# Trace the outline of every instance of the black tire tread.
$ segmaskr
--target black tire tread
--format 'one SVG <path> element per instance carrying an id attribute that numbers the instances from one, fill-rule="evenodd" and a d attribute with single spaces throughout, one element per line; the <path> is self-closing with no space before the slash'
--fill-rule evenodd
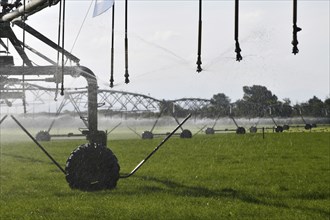
<path id="1" fill-rule="evenodd" d="M 65 169 L 66 173 L 66 179 L 70 187 L 74 189 L 78 189 L 86 191 L 90 191 L 108 189 L 112 189 L 116 187 L 117 182 L 119 178 L 119 172 L 120 168 L 116 157 L 110 149 L 104 146 L 97 144 L 85 144 L 81 145 L 73 151 L 67 160 Z"/>

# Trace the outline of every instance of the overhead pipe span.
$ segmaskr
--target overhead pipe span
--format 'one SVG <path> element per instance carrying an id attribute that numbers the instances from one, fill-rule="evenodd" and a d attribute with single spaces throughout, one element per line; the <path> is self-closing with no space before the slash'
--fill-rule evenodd
<path id="1" fill-rule="evenodd" d="M 92 135 L 98 133 L 97 126 L 97 92 L 98 88 L 97 84 L 97 80 L 94 73 L 86 67 L 82 66 L 75 66 L 71 67 L 64 67 L 64 75 L 70 75 L 74 77 L 81 76 L 85 78 L 87 82 L 88 94 L 88 118 L 89 130 Z M 57 66 L 41 66 L 31 67 L 16 66 L 12 67 L 0 67 L 0 76 L 8 76 L 6 75 L 15 76 L 23 76 L 21 75 L 30 76 L 42 76 L 51 75 L 53 76 L 61 73 L 60 72 Z"/>
<path id="2" fill-rule="evenodd" d="M 46 7 L 51 6 L 48 0 L 31 0 L 25 3 L 25 15 L 28 16 L 33 14 L 45 8 Z M 8 22 L 21 17 L 24 13 L 24 5 L 22 5 L 17 8 L 17 9 L 7 13 L 0 17 L 0 21 L 6 21 Z M 58 1 L 54 1 L 52 5 L 54 5 L 58 3 Z"/>

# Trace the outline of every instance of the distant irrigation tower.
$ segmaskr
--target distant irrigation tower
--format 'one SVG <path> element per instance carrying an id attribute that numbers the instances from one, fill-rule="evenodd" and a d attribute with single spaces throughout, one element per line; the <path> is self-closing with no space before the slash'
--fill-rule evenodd
<path id="1" fill-rule="evenodd" d="M 23 83 L 15 79 L 5 78 L 3 77 L 0 84 L 0 103 L 3 111 L 9 111 L 15 113 L 15 111 L 23 111 L 26 113 L 35 113 L 46 112 L 54 114 L 63 111 L 66 106 L 67 110 L 74 111 L 83 116 L 87 112 L 88 104 L 88 93 L 86 89 L 69 89 L 67 88 L 62 100 L 57 102 L 56 106 L 49 107 L 50 103 L 54 100 L 56 90 L 53 88 L 48 88 L 33 84 L 27 83 Z M 176 107 L 192 112 L 198 111 L 210 105 L 210 100 L 197 98 L 184 98 L 173 100 L 160 100 L 146 95 L 123 91 L 99 89 L 97 91 L 98 109 L 104 112 L 120 112 L 131 113 L 152 112 L 157 113 L 161 111 L 162 102 L 170 102 Z M 33 106 L 39 106 L 36 108 Z"/>

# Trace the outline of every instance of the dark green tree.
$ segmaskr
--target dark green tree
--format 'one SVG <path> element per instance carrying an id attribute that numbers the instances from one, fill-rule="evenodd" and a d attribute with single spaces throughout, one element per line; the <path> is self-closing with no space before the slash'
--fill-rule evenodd
<path id="1" fill-rule="evenodd" d="M 246 117 L 253 117 L 258 116 L 259 118 L 264 111 L 261 111 L 259 115 L 257 115 L 257 112 L 259 111 L 255 111 L 255 104 L 246 101 L 242 99 L 240 99 L 236 101 L 233 106 L 232 113 L 233 116 Z"/>
<path id="2" fill-rule="evenodd" d="M 285 102 L 281 103 L 281 108 L 279 110 L 279 116 L 284 117 L 291 117 L 293 113 L 293 110 L 291 104 L 291 100 L 288 98 L 284 98 L 283 101 Z"/>
<path id="3" fill-rule="evenodd" d="M 312 97 L 314 98 L 309 99 L 308 103 L 307 104 L 307 109 L 308 115 L 317 117 L 321 117 L 325 115 L 324 108 L 325 110 L 325 106 L 324 103 L 320 99 L 315 96 Z"/>
<path id="4" fill-rule="evenodd" d="M 251 86 L 253 87 L 245 86 L 243 88 L 244 93 L 243 98 L 243 100 L 253 103 L 260 104 L 260 105 L 269 106 L 277 103 L 278 99 L 276 95 L 273 95 L 271 91 L 269 90 L 264 86 L 256 85 Z"/>
<path id="5" fill-rule="evenodd" d="M 214 112 L 214 115 L 212 116 L 216 116 L 218 115 L 223 116 L 228 115 L 230 107 L 230 102 L 231 102 L 230 98 L 223 93 L 219 93 L 214 95 L 213 96 L 210 101 L 211 105 L 209 108 Z"/>
<path id="6" fill-rule="evenodd" d="M 244 112 L 248 112 L 250 117 L 262 117 L 269 108 L 271 106 L 276 106 L 279 104 L 277 96 L 272 94 L 273 93 L 264 86 L 258 85 L 254 85 L 250 87 L 248 86 L 244 86 L 243 89 L 244 93 L 242 101 L 245 102 L 243 106 L 241 102 L 238 108 L 240 108 L 244 107 L 249 109 L 240 109 L 239 111 L 243 113 Z"/>
<path id="7" fill-rule="evenodd" d="M 327 101 L 323 103 L 322 100 L 321 100 L 315 96 L 312 96 L 314 97 L 308 100 L 309 101 L 302 103 L 294 105 L 295 115 L 299 115 L 300 113 L 305 116 L 322 117 L 326 116 L 327 114 L 327 106 L 326 102 L 330 102 L 330 101 L 325 100 Z"/>
<path id="8" fill-rule="evenodd" d="M 162 102 L 160 102 L 160 110 L 162 113 L 162 115 L 173 116 L 173 115 L 177 117 L 185 117 L 188 113 L 189 115 L 189 111 L 184 109 L 181 107 L 177 105 L 176 105 L 171 101 L 162 100 Z"/>

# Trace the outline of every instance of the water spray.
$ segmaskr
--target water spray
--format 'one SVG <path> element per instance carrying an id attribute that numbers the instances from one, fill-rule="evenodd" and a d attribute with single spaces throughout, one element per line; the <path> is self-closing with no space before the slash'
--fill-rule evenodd
<path id="1" fill-rule="evenodd" d="M 66 174 L 65 170 L 61 167 L 57 161 L 48 153 L 45 149 L 25 128 L 12 114 L 11 117 L 17 124 L 31 139 L 47 156 L 60 170 L 62 172 L 65 174 Z"/>
<path id="2" fill-rule="evenodd" d="M 151 129 L 152 130 L 147 130 L 140 134 L 135 130 L 129 127 L 128 128 L 132 131 L 139 137 L 143 139 L 153 139 L 155 135 L 156 136 L 166 136 L 171 133 L 170 132 L 164 133 L 153 133 L 154 128 L 155 130 L 156 125 L 158 122 L 163 113 L 168 109 L 168 107 L 164 107 L 166 108 L 163 108 L 157 116 L 157 117 Z M 192 138 L 195 134 L 193 135 L 191 131 L 187 129 L 184 129 L 180 126 L 181 130 L 181 133 L 177 133 L 173 134 L 178 136 L 181 138 Z M 179 125 L 181 124 L 180 123 L 174 113 L 174 111 L 171 111 L 171 114 L 177 124 Z M 173 103 L 173 110 L 175 108 Z M 198 133 L 200 132 L 199 130 Z"/>
<path id="3" fill-rule="evenodd" d="M 179 125 L 162 140 L 152 152 L 148 154 L 146 158 L 141 161 L 130 173 L 119 175 L 120 168 L 116 157 L 111 150 L 101 143 L 91 143 L 83 144 L 73 151 L 67 160 L 66 165 L 64 170 L 61 166 L 47 151 L 27 130 L 12 114 L 11 117 L 17 124 L 57 167 L 64 175 L 71 188 L 78 189 L 85 191 L 89 191 L 109 189 L 115 188 L 116 185 L 119 178 L 127 178 L 133 175 L 137 170 L 141 168 L 143 164 L 162 147 L 191 116 L 190 113 Z"/>

